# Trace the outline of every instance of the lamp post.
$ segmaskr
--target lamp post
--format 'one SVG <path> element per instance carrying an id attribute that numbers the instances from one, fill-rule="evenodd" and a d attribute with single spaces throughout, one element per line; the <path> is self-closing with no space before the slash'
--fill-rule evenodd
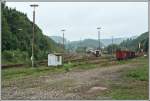
<path id="1" fill-rule="evenodd" d="M 34 39 L 35 27 L 35 8 L 39 6 L 37 4 L 33 4 L 29 6 L 33 7 L 33 26 L 32 31 L 33 31 L 32 44 L 32 54 L 31 59 L 32 63 L 32 67 L 34 67 Z"/>
<path id="2" fill-rule="evenodd" d="M 113 50 L 114 52 L 113 47 L 114 49 L 113 44 L 113 35 L 112 38 L 112 57 L 113 55 Z"/>
<path id="3" fill-rule="evenodd" d="M 22 29 L 20 28 L 17 30 L 22 31 Z"/>
<path id="4" fill-rule="evenodd" d="M 64 33 L 66 30 L 64 29 L 62 30 L 61 30 L 63 33 L 63 53 L 65 48 L 64 43 Z"/>
<path id="5" fill-rule="evenodd" d="M 97 28 L 98 32 L 98 37 L 99 47 L 99 51 L 101 47 L 100 42 L 100 31 L 101 27 L 99 27 Z"/>

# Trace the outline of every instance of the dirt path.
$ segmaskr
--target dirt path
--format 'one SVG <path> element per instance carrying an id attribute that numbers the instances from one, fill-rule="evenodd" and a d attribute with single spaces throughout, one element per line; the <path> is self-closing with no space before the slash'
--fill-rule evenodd
<path id="1" fill-rule="evenodd" d="M 110 98 L 95 98 L 96 94 L 107 91 L 109 88 L 109 82 L 112 81 L 118 80 L 122 69 L 125 68 L 129 68 L 133 66 L 129 65 L 120 65 L 108 67 L 102 67 L 88 70 L 76 71 L 72 71 L 65 73 L 50 75 L 37 77 L 33 78 L 31 77 L 27 77 L 22 79 L 10 81 L 6 81 L 2 82 L 2 99 L 48 99 L 94 99 L 112 99 Z"/>

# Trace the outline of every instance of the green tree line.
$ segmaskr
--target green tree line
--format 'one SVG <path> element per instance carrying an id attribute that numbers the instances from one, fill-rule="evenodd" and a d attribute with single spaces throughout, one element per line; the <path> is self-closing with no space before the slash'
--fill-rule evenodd
<path id="1" fill-rule="evenodd" d="M 115 52 L 117 50 L 127 50 L 125 49 L 137 52 L 141 50 L 139 49 L 144 49 L 142 50 L 147 53 L 148 53 L 149 45 L 149 32 L 144 32 L 146 33 L 142 33 L 141 35 L 136 38 L 129 38 L 125 40 L 118 45 L 114 44 L 112 46 L 112 44 L 106 47 L 105 50 L 109 51 L 108 52 L 108 53 L 112 53 L 112 51 Z M 140 44 L 140 48 L 139 47 L 139 42 Z"/>
<path id="2" fill-rule="evenodd" d="M 16 10 L 17 9 L 8 8 L 3 2 L 1 7 L 2 11 L 2 63 L 9 62 L 16 62 L 20 60 L 25 61 L 24 58 L 24 54 L 26 58 L 30 59 L 32 50 L 32 28 L 33 22 L 28 19 L 27 15 L 23 13 Z M 35 43 L 34 47 L 35 51 L 35 59 L 38 60 L 46 59 L 49 52 L 59 52 L 63 50 L 51 39 L 47 36 L 43 35 L 43 33 L 41 29 L 35 24 Z M 16 58 L 17 57 L 19 58 Z"/>

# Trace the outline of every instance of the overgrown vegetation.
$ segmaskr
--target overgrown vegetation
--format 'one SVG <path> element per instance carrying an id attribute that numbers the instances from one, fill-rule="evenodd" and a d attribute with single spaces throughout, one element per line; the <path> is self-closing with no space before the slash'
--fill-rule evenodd
<path id="1" fill-rule="evenodd" d="M 27 15 L 14 9 L 8 8 L 3 2 L 2 4 L 2 42 L 2 63 L 12 63 L 10 62 L 19 63 L 25 61 L 26 59 L 30 60 L 31 55 L 32 35 L 32 27 L 33 23 L 28 19 Z M 35 26 L 35 43 L 34 47 L 35 51 L 35 59 L 38 60 L 47 58 L 47 56 L 48 52 L 61 51 L 62 51 L 60 47 L 52 40 L 48 37 L 44 35 L 43 34 L 42 30 L 36 25 Z M 21 55 L 22 53 L 22 57 Z"/>
<path id="2" fill-rule="evenodd" d="M 149 44 L 148 46 L 149 35 L 148 37 L 149 33 L 148 32 L 144 32 L 146 33 L 143 33 L 139 36 L 138 37 L 133 39 L 134 38 L 129 38 L 126 40 L 125 40 L 118 45 L 116 44 L 111 44 L 106 47 L 105 50 L 107 50 L 109 54 L 111 54 L 113 50 L 114 53 L 116 50 L 124 50 L 128 49 L 126 50 L 136 51 L 134 52 L 140 51 L 139 48 L 139 42 L 140 44 L 140 48 L 144 50 L 143 51 L 147 53 L 148 52 L 148 48 Z"/>
<path id="3" fill-rule="evenodd" d="M 148 43 L 149 37 L 149 32 L 144 32 L 146 33 L 142 33 L 141 35 L 134 39 L 130 38 L 126 40 L 123 41 L 120 45 L 121 48 L 126 49 L 126 48 L 130 50 L 139 51 L 139 42 L 141 45 L 141 49 L 142 49 L 146 52 L 148 52 L 148 48 L 149 44 L 148 46 L 149 41 Z"/>
<path id="4" fill-rule="evenodd" d="M 115 44 L 110 44 L 112 45 L 109 45 L 104 49 L 107 50 L 108 53 L 111 54 L 115 52 L 117 52 L 115 51 L 120 49 L 119 45 Z"/>
<path id="5" fill-rule="evenodd" d="M 21 78 L 25 76 L 29 76 L 33 75 L 31 76 L 37 75 L 35 76 L 40 75 L 47 75 L 47 73 L 57 73 L 68 72 L 72 70 L 72 69 L 76 69 L 76 66 L 79 70 L 79 68 L 82 69 L 89 69 L 93 67 L 92 64 L 90 65 L 83 62 L 81 63 L 76 64 L 78 63 L 74 63 L 68 62 L 70 63 L 66 63 L 62 66 L 52 67 L 53 66 L 49 67 L 42 67 L 44 66 L 40 67 L 37 67 L 33 68 L 27 67 L 17 68 L 17 67 L 5 69 L 2 70 L 2 78 L 5 79 L 16 79 L 21 77 Z M 78 66 L 80 67 L 77 67 Z"/>
<path id="6" fill-rule="evenodd" d="M 127 62 L 130 63 L 135 63 L 135 62 L 139 63 L 138 66 L 139 67 L 134 67 L 129 69 L 128 67 L 128 69 L 124 69 L 122 72 L 121 78 L 122 78 L 118 84 L 114 82 L 111 83 L 110 86 L 111 84 L 111 89 L 109 93 L 107 91 L 106 94 L 107 95 L 112 97 L 112 99 L 120 100 L 125 99 L 123 100 L 129 99 L 127 100 L 146 99 L 144 100 L 148 99 L 148 76 L 149 78 L 148 73 L 148 66 L 149 68 L 147 57 L 139 57 L 141 58 L 136 58 L 129 61 Z"/>
<path id="7" fill-rule="evenodd" d="M 138 80 L 144 81 L 148 81 L 148 67 L 147 69 L 148 65 L 143 65 L 143 66 L 138 68 L 138 69 L 131 70 L 127 73 L 127 77 L 132 78 Z"/>
<path id="8" fill-rule="evenodd" d="M 18 63 L 26 63 L 30 62 L 29 58 L 29 54 L 25 51 L 20 51 L 18 48 L 17 50 L 7 51 L 9 50 L 3 51 L 2 56 L 2 63 L 4 64 L 8 64 L 15 63 L 13 64 Z"/>

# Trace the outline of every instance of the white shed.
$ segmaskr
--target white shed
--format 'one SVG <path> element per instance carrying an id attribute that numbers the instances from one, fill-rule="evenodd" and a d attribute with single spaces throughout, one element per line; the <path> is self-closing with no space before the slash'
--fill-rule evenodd
<path id="1" fill-rule="evenodd" d="M 48 66 L 55 66 L 62 65 L 62 55 L 58 53 L 54 53 L 56 54 L 48 54 Z"/>

